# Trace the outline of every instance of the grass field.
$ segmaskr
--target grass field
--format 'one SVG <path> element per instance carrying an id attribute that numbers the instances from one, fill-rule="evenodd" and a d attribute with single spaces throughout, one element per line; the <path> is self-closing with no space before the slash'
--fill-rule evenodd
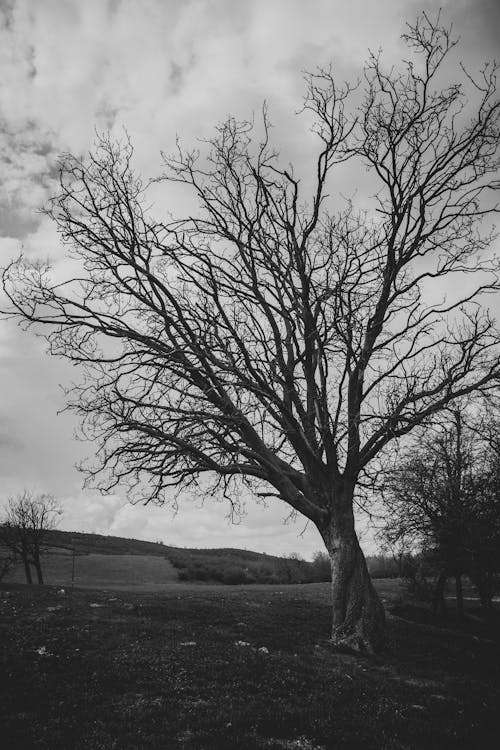
<path id="1" fill-rule="evenodd" d="M 165 558 L 157 555 L 92 553 L 72 555 L 71 551 L 51 549 L 43 555 L 42 561 L 45 584 L 69 588 L 73 584 L 80 587 L 102 588 L 125 587 L 157 588 L 178 580 L 178 574 L 172 563 Z M 10 583 L 23 583 L 25 579 L 22 567 L 19 563 L 6 579 Z"/>
<path id="2" fill-rule="evenodd" d="M 300 583 L 327 580 L 328 574 L 318 570 L 313 563 L 302 560 L 281 557 L 240 549 L 200 549 L 178 548 L 160 543 L 102 535 L 52 530 L 47 533 L 42 559 L 45 584 L 67 586 L 71 585 L 104 587 L 138 585 L 155 590 L 175 580 L 213 582 L 229 584 L 254 583 Z M 16 566 L 5 578 L 10 582 L 21 583 L 26 580 L 22 563 L 18 558 Z M 0 558 L 7 552 L 0 545 Z"/>
<path id="3" fill-rule="evenodd" d="M 425 609 L 405 601 L 397 581 L 376 581 L 390 612 L 388 650 L 374 659 L 333 652 L 329 644 L 329 586 L 325 584 L 238 587 L 188 584 L 167 585 L 162 592 L 108 591 L 76 588 L 61 595 L 56 588 L 7 584 L 0 590 L 1 718 L 0 734 L 9 750 L 130 750 L 255 750 L 259 748 L 292 750 L 442 748 L 496 748 L 500 686 L 499 611 L 486 621 L 471 611 L 460 627 L 452 616 L 445 623 L 436 622 Z"/>

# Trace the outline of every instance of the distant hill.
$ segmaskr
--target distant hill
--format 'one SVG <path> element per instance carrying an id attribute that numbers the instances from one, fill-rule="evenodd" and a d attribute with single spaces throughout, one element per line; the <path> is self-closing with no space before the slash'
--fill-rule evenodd
<path id="1" fill-rule="evenodd" d="M 146 586 L 157 587 L 179 581 L 208 582 L 231 584 L 272 583 L 276 584 L 305 583 L 328 579 L 328 575 L 315 564 L 293 557 L 287 558 L 234 548 L 210 549 L 194 549 L 173 547 L 156 542 L 86 533 L 54 530 L 47 533 L 47 548 L 43 557 L 45 583 L 63 586 L 74 585 L 101 588 Z M 5 580 L 23 582 L 23 571 L 20 563 Z"/>
<path id="2" fill-rule="evenodd" d="M 154 555 L 169 556 L 170 554 L 183 556 L 188 555 L 208 557 L 213 558 L 230 557 L 236 560 L 255 562 L 264 560 L 269 561 L 283 560 L 282 557 L 236 548 L 185 548 L 175 547 L 158 542 L 153 542 L 121 537 L 102 535 L 89 533 L 54 530 L 47 532 L 48 545 L 53 548 L 74 549 L 77 554 L 82 554 L 94 553 L 112 555 Z"/>
<path id="3" fill-rule="evenodd" d="M 89 533 L 54 530 L 46 532 L 49 547 L 75 550 L 76 554 L 86 554 L 93 553 L 107 555 L 158 555 L 165 556 L 167 547 L 160 543 L 139 540 L 120 537 L 102 535 Z"/>
<path id="4" fill-rule="evenodd" d="M 155 588 L 180 581 L 232 584 L 289 584 L 328 581 L 330 577 L 330 565 L 326 555 L 309 562 L 294 557 L 282 557 L 235 548 L 180 548 L 149 541 L 87 533 L 54 530 L 47 533 L 48 547 L 44 555 L 43 565 L 46 583 L 63 586 L 74 585 L 100 588 L 148 586 Z M 397 574 L 392 560 L 383 556 L 375 556 L 366 560 L 373 577 L 391 577 Z M 20 563 L 5 580 L 21 582 L 25 579 Z"/>

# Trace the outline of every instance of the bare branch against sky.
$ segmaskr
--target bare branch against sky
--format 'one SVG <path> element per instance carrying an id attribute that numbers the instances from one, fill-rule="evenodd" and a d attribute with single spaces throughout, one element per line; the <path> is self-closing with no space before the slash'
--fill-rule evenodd
<path id="1" fill-rule="evenodd" d="M 28 258 L 50 256 L 62 276 L 68 267 L 53 225 L 39 210 L 57 190 L 57 158 L 63 151 L 83 156 L 93 145 L 96 127 L 121 137 L 125 126 L 135 144 L 134 166 L 138 173 L 154 176 L 158 171 L 160 149 L 170 153 L 178 133 L 186 144 L 213 134 L 213 127 L 230 113 L 243 120 L 260 111 L 264 99 L 268 102 L 273 139 L 285 157 L 306 173 L 315 141 L 303 118 L 293 117 L 304 93 L 302 71 L 331 63 L 339 81 L 359 78 L 369 47 L 375 54 L 381 46 L 388 64 L 399 60 L 403 50 L 400 34 L 424 6 L 435 13 L 440 4 L 444 23 L 452 22 L 461 39 L 460 54 L 467 68 L 475 71 L 486 58 L 499 58 L 499 5 L 492 0 L 431 3 L 399 2 L 373 3 L 320 0 L 307 7 L 297 0 L 246 3 L 172 0 L 140 4 L 123 0 L 105 2 L 100 0 L 32 3 L 27 0 L 0 0 L 0 160 L 3 174 L 0 186 L 0 266 L 23 250 Z M 309 556 L 322 542 L 310 528 L 303 538 L 297 537 L 304 525 L 281 526 L 287 512 L 284 506 L 271 510 L 252 506 L 245 522 L 229 531 L 223 520 L 227 510 L 218 505 L 198 510 L 191 501 L 174 521 L 165 510 L 130 508 L 119 494 L 106 499 L 81 490 L 81 478 L 72 465 L 89 453 L 89 447 L 71 440 L 75 422 L 69 414 L 56 415 L 65 402 L 57 384 L 76 379 L 70 366 L 45 356 L 42 341 L 21 335 L 11 322 L 0 322 L 0 473 L 5 497 L 27 486 L 54 493 L 65 502 L 65 526 L 163 540 L 179 544 L 228 544 L 229 533 L 232 545 L 278 552 L 298 550 Z M 167 204 L 173 215 L 182 215 L 187 197 L 159 183 L 151 195 L 158 213 Z M 369 198 L 370 185 L 353 177 L 344 164 L 342 186 L 334 189 L 362 203 Z"/>

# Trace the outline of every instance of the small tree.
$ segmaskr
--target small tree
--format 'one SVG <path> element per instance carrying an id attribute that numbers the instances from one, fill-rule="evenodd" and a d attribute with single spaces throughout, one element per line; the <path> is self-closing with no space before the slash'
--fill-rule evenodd
<path id="1" fill-rule="evenodd" d="M 16 562 L 16 553 L 9 548 L 0 549 L 0 581 L 10 573 L 15 566 Z"/>
<path id="2" fill-rule="evenodd" d="M 37 495 L 30 491 L 26 490 L 14 498 L 9 498 L 7 508 L 0 526 L 0 542 L 15 555 L 19 556 L 23 564 L 27 583 L 32 584 L 31 564 L 34 565 L 37 575 L 38 583 L 43 584 L 43 575 L 41 561 L 41 553 L 46 542 L 47 532 L 56 526 L 57 517 L 61 514 L 60 508 L 52 496 L 47 494 L 41 494 Z"/>
<path id="3" fill-rule="evenodd" d="M 463 615 L 463 602 L 461 578 L 464 573 L 470 574 L 477 586 L 483 606 L 491 606 L 494 572 L 499 563 L 500 533 L 500 477 L 498 456 L 487 436 L 481 419 L 477 413 L 467 418 L 467 410 L 457 406 L 447 412 L 421 435 L 418 444 L 412 444 L 398 461 L 398 465 L 385 477 L 385 503 L 389 520 L 382 534 L 392 546 L 402 540 L 434 563 L 438 573 L 434 596 L 435 607 L 444 611 L 444 586 L 448 577 L 453 575 L 456 585 L 457 609 Z"/>
<path id="4" fill-rule="evenodd" d="M 270 142 L 269 120 L 265 108 L 260 136 L 252 123 L 227 120 L 207 144 L 207 155 L 181 149 L 165 161 L 163 180 L 192 193 L 200 209 L 184 219 L 161 222 L 146 207 L 146 188 L 131 170 L 132 148 L 103 138 L 88 160 L 67 156 L 61 163 L 60 191 L 48 211 L 80 269 L 72 278 L 52 280 L 49 265 L 19 259 L 6 269 L 2 278 L 15 315 L 22 323 L 47 325 L 50 352 L 84 366 L 85 380 L 68 394 L 69 403 L 83 419 L 83 431 L 97 442 L 100 460 L 88 473 L 105 491 L 125 482 L 139 499 L 174 502 L 172 490 L 196 484 L 201 477 L 211 477 L 237 510 L 234 488 L 239 482 L 271 498 L 278 497 L 317 526 L 332 562 L 333 642 L 371 650 L 384 642 L 384 615 L 355 532 L 354 503 L 365 471 L 382 451 L 461 395 L 492 387 L 500 377 L 496 330 L 490 316 L 478 303 L 485 292 L 497 289 L 496 262 L 486 257 L 492 234 L 479 232 L 482 220 L 497 208 L 488 200 L 498 185 L 500 115 L 494 66 L 485 66 L 476 81 L 464 73 L 462 82 L 443 87 L 437 80 L 455 43 L 447 31 L 424 16 L 402 36 L 414 55 L 399 71 L 385 68 L 379 56 L 371 55 L 365 67 L 365 99 L 346 110 L 353 89 L 337 85 L 329 68 L 308 76 L 304 109 L 320 144 L 313 165 L 314 183 L 309 196 L 291 165 L 283 166 Z M 328 195 L 336 170 L 348 161 L 369 172 L 376 194 L 365 210 L 357 210 L 349 199 L 339 209 Z M 459 278 L 469 282 L 450 299 L 436 299 L 428 285 Z"/>
<path id="5" fill-rule="evenodd" d="M 323 551 L 319 550 L 314 553 L 313 560 L 311 564 L 312 568 L 312 578 L 314 582 L 331 581 L 331 565 L 329 555 Z"/>

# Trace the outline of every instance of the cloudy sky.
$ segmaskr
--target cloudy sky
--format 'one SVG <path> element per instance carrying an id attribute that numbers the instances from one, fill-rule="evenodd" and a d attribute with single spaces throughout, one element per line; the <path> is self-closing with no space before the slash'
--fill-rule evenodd
<path id="1" fill-rule="evenodd" d="M 22 249 L 31 256 L 62 258 L 53 226 L 38 212 L 55 189 L 57 156 L 64 152 L 83 154 L 92 147 L 96 130 L 128 131 L 135 146 L 135 170 L 149 177 L 159 171 L 159 151 L 171 151 L 177 133 L 188 144 L 211 134 L 213 126 L 231 113 L 241 119 L 250 117 L 266 99 L 283 148 L 299 167 L 304 159 L 304 128 L 294 113 L 301 107 L 302 71 L 332 62 L 341 80 L 357 78 L 368 49 L 383 48 L 387 59 L 397 61 L 403 52 L 399 36 L 406 21 L 412 21 L 423 7 L 434 12 L 441 5 L 444 19 L 461 37 L 461 58 L 474 69 L 486 58 L 500 59 L 500 5 L 494 0 L 442 0 L 438 2 L 341 0 L 169 0 L 0 0 L 0 267 Z M 74 417 L 58 413 L 65 404 L 60 387 L 79 377 L 75 370 L 45 354 L 43 342 L 0 320 L 0 502 L 25 487 L 54 493 L 65 508 L 61 528 L 135 537 L 188 546 L 238 546 L 278 554 L 296 551 L 307 557 L 322 546 L 317 531 L 301 522 L 285 524 L 286 506 L 262 508 L 249 501 L 246 516 L 237 527 L 227 523 L 225 505 L 207 501 L 204 506 L 186 496 L 176 517 L 168 508 L 130 506 L 122 496 L 103 497 L 82 489 L 82 478 L 73 465 L 92 451 L 92 446 L 74 441 Z M 171 195 L 166 211 L 182 208 Z M 364 539 L 368 552 L 372 548 L 368 534 Z"/>

